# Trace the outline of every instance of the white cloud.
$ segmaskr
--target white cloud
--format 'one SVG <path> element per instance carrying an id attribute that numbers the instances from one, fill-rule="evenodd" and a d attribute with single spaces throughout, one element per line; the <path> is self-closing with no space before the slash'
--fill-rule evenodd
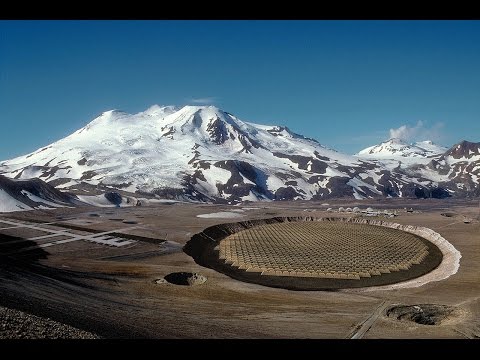
<path id="1" fill-rule="evenodd" d="M 203 98 L 192 98 L 190 101 L 195 104 L 212 104 L 216 102 L 216 97 L 205 97 Z"/>
<path id="2" fill-rule="evenodd" d="M 405 141 L 410 142 L 420 141 L 425 140 L 440 141 L 443 137 L 442 133 L 443 123 L 439 122 L 435 123 L 433 126 L 429 127 L 422 121 L 420 119 L 415 126 L 403 125 L 395 129 L 390 129 L 389 134 L 390 138 L 398 138 Z"/>

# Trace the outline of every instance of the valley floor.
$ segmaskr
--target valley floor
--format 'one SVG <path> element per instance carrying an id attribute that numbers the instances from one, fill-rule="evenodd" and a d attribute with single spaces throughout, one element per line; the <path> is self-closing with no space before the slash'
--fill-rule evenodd
<path id="1" fill-rule="evenodd" d="M 147 207 L 101 208 L 87 207 L 0 214 L 0 305 L 69 325 L 104 338 L 473 338 L 480 337 L 480 262 L 480 231 L 478 201 L 385 199 L 368 201 L 334 200 L 323 202 L 292 202 L 254 203 L 237 206 L 198 204 L 161 204 Z M 335 291 L 292 291 L 241 282 L 198 264 L 182 250 L 183 245 L 195 234 L 212 225 L 251 219 L 259 219 L 277 216 L 353 216 L 354 214 L 326 212 L 327 208 L 337 209 L 341 206 L 398 210 L 399 216 L 389 221 L 431 228 L 452 243 L 462 255 L 458 272 L 447 279 L 414 288 L 390 290 L 355 289 Z M 388 317 L 386 312 L 392 306 L 419 304 L 449 305 L 454 309 L 453 314 L 434 326 Z M 155 281 L 173 272 L 196 272 L 208 278 L 204 285 L 184 286 Z M 446 212 L 455 213 L 449 217 L 440 215 Z M 474 220 L 464 224 L 464 216 Z M 406 212 L 405 208 L 413 208 L 414 212 Z"/>

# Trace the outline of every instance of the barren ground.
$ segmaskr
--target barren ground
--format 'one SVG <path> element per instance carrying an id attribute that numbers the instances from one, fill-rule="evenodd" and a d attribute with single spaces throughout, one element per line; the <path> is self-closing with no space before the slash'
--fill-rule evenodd
<path id="1" fill-rule="evenodd" d="M 330 200 L 323 202 L 285 202 L 245 204 L 241 206 L 190 204 L 158 205 L 152 207 L 59 209 L 5 214 L 0 215 L 0 305 L 54 320 L 105 338 L 426 338 L 474 338 L 480 336 L 480 262 L 480 226 L 477 219 L 467 224 L 463 222 L 463 215 L 478 219 L 478 201 L 388 199 L 375 201 Z M 431 228 L 453 244 L 462 255 L 458 272 L 447 279 L 408 289 L 366 291 L 359 289 L 332 291 L 293 291 L 242 282 L 195 263 L 193 259 L 182 251 L 182 246 L 196 233 L 215 224 L 277 216 L 352 216 L 325 212 L 328 207 L 335 208 L 353 206 L 400 210 L 400 216 L 388 221 Z M 386 315 L 391 306 L 434 304 L 427 309 L 434 312 L 438 305 L 446 305 L 455 310 L 436 325 L 426 325 Z M 193 272 L 206 276 L 208 280 L 202 285 L 186 286 L 156 281 L 173 272 Z M 233 211 L 241 216 L 234 218 L 197 217 L 197 215 Z M 406 213 L 403 208 L 411 208 L 420 212 Z M 446 212 L 458 214 L 450 217 L 440 215 Z"/>

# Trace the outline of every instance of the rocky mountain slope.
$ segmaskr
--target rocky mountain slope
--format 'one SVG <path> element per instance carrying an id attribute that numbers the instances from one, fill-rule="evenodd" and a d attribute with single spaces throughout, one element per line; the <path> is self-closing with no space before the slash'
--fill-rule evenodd
<path id="1" fill-rule="evenodd" d="M 37 178 L 25 180 L 14 180 L 0 175 L 0 212 L 8 212 L 29 210 L 36 209 L 49 209 L 58 207 L 73 206 L 81 203 L 75 196 L 60 191 L 52 186 Z"/>
<path id="2" fill-rule="evenodd" d="M 449 149 L 439 146 L 429 141 L 424 141 L 413 144 L 408 144 L 398 139 L 390 139 L 380 144 L 369 147 L 355 154 L 360 158 L 376 162 L 392 170 L 400 171 L 412 178 L 425 178 L 430 180 L 437 188 L 434 198 L 443 193 L 443 196 L 480 196 L 479 184 L 480 174 L 480 143 L 464 141 L 454 145 Z M 426 192 L 417 189 L 417 193 Z M 432 196 L 427 191 L 426 196 Z"/>

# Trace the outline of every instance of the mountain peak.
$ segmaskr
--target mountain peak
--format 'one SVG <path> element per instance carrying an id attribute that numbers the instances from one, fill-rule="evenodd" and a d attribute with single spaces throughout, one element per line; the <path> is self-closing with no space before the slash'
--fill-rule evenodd
<path id="1" fill-rule="evenodd" d="M 363 166 L 356 159 L 325 148 L 317 142 L 294 133 L 285 127 L 273 125 L 267 126 L 245 122 L 213 105 L 188 105 L 181 107 L 154 105 L 144 111 L 134 114 L 107 111 L 82 128 L 67 137 L 29 154 L 3 162 L 1 172 L 20 179 L 38 177 L 45 181 L 54 182 L 59 188 L 83 191 L 87 186 L 111 186 L 132 193 L 136 191 L 156 194 L 160 196 L 196 199 L 253 200 L 263 199 L 310 198 L 314 196 L 334 196 L 338 190 L 341 197 L 345 189 L 333 182 L 336 189 L 323 189 L 331 177 L 340 176 L 347 178 L 351 173 L 346 170 Z"/>
<path id="2" fill-rule="evenodd" d="M 464 147 L 474 147 L 479 146 L 480 143 L 471 142 L 466 140 L 462 140 L 462 141 L 455 145 L 459 146 L 457 145 Z"/>
<path id="3" fill-rule="evenodd" d="M 467 141 L 468 140 L 464 140 L 452 146 L 443 156 L 451 156 L 456 159 L 463 158 L 471 158 L 472 156 L 476 156 L 480 155 L 480 143 L 476 143 Z"/>
<path id="4" fill-rule="evenodd" d="M 156 104 L 154 105 L 153 105 L 143 112 L 143 114 L 151 116 L 155 116 L 169 114 L 173 113 L 179 109 L 175 106 L 171 105 L 165 106 L 161 106 Z"/>
<path id="5" fill-rule="evenodd" d="M 220 112 L 224 112 L 216 106 L 212 105 L 186 105 L 179 109 L 181 111 L 190 111 L 194 112 L 201 111 Z"/>
<path id="6" fill-rule="evenodd" d="M 423 140 L 425 141 L 420 141 L 416 143 L 418 144 L 433 145 L 435 145 L 433 141 L 429 140 Z"/>
<path id="7" fill-rule="evenodd" d="M 446 149 L 446 148 L 436 145 L 430 140 L 423 141 L 412 144 L 408 144 L 404 140 L 397 138 L 391 138 L 385 141 L 384 141 L 377 145 L 371 146 L 358 152 L 356 155 L 362 157 L 383 159 L 398 160 L 405 162 L 412 158 L 428 158 L 432 156 L 442 154 Z"/>
<path id="8" fill-rule="evenodd" d="M 110 117 L 118 115 L 122 115 L 126 114 L 129 115 L 125 111 L 117 109 L 113 109 L 105 111 L 98 117 Z"/>
<path id="9" fill-rule="evenodd" d="M 397 144 L 404 145 L 408 145 L 405 141 L 399 138 L 394 137 L 392 138 L 391 138 L 382 142 L 382 143 Z"/>

